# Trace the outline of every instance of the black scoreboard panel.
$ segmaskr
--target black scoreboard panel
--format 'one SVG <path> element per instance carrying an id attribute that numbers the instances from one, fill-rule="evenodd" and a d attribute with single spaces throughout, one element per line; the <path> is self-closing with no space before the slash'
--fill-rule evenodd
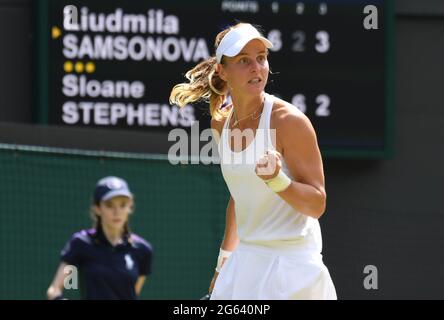
<path id="1" fill-rule="evenodd" d="M 40 106 L 49 124 L 160 132 L 168 132 L 174 128 L 189 128 L 197 120 L 201 131 L 209 126 L 209 114 L 206 104 L 191 105 L 180 111 L 167 103 L 172 86 L 184 80 L 184 73 L 193 66 L 214 53 L 214 39 L 216 34 L 226 27 L 240 21 L 260 26 L 265 36 L 275 44 L 268 58 L 272 72 L 266 91 L 288 101 L 305 112 L 315 127 L 321 148 L 326 155 L 384 157 L 391 150 L 392 106 L 391 20 L 393 16 L 391 1 L 344 0 L 332 1 L 214 1 L 192 0 L 185 1 L 109 0 L 70 1 L 60 0 L 48 0 L 44 8 L 40 7 L 40 14 L 47 11 L 46 28 L 41 28 L 47 35 L 47 56 L 41 59 L 41 72 L 47 72 L 47 103 Z M 366 29 L 363 22 L 369 14 L 363 10 L 368 4 L 377 9 L 377 29 Z"/>

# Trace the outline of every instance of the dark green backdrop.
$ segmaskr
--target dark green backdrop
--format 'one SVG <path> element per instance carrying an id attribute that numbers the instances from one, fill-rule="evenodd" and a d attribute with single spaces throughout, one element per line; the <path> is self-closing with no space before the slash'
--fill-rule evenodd
<path id="1" fill-rule="evenodd" d="M 1 254 L 0 271 L 0 299 L 44 299 L 46 290 L 57 268 L 60 251 L 73 232 L 91 226 L 89 211 L 92 192 L 98 179 L 107 175 L 117 175 L 126 179 L 135 195 L 135 211 L 130 223 L 133 231 L 151 242 L 154 248 L 154 259 L 153 272 L 143 290 L 141 299 L 199 299 L 206 291 L 213 273 L 224 226 L 225 209 L 228 199 L 228 193 L 218 165 L 172 165 L 165 159 L 151 159 L 101 153 L 66 153 L 56 150 L 10 149 L 3 147 L 0 151 L 0 249 Z M 77 298 L 79 292 L 69 291 L 66 297 Z"/>

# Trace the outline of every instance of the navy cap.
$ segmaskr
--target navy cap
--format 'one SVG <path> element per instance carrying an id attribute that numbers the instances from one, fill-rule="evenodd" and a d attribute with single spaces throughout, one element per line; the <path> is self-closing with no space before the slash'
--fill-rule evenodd
<path id="1" fill-rule="evenodd" d="M 129 189 L 127 182 L 121 178 L 113 176 L 109 176 L 104 178 L 103 178 L 98 181 L 94 192 L 94 201 L 97 203 L 108 200 L 114 197 L 119 196 L 125 196 L 133 199 L 133 195 Z"/>

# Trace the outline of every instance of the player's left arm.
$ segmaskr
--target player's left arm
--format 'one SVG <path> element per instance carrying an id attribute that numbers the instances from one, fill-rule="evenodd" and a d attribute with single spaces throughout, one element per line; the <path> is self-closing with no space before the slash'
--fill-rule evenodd
<path id="1" fill-rule="evenodd" d="M 144 276 L 139 276 L 137 280 L 135 286 L 135 290 L 138 297 L 140 294 L 144 284 L 146 280 L 146 276 L 142 275 Z"/>
<path id="2" fill-rule="evenodd" d="M 290 172 L 294 178 L 289 187 L 285 190 L 278 193 L 280 197 L 301 213 L 317 219 L 321 217 L 325 210 L 326 204 L 326 198 L 325 183 L 322 159 L 318 145 L 315 131 L 309 119 L 304 114 L 294 107 L 290 106 L 288 113 L 278 119 L 276 126 L 276 137 L 281 147 L 282 155 Z"/>
<path id="3" fill-rule="evenodd" d="M 279 196 L 299 212 L 317 219 L 321 217 L 325 210 L 326 204 L 326 196 L 323 166 L 321 155 L 318 145 L 315 131 L 309 119 L 295 107 L 291 105 L 286 105 L 285 108 L 280 108 L 274 120 L 276 131 L 276 141 L 278 153 L 270 155 L 274 157 L 277 164 L 275 171 L 269 176 L 258 176 L 265 180 L 271 179 L 277 175 L 281 166 L 281 158 L 283 157 L 293 178 L 291 184 L 284 190 L 277 193 Z"/>

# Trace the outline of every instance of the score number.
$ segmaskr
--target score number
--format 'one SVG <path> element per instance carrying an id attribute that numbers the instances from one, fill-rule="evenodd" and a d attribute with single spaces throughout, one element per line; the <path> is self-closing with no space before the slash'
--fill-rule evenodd
<path id="1" fill-rule="evenodd" d="M 326 30 L 321 30 L 316 32 L 315 37 L 317 41 L 315 45 L 315 50 L 319 53 L 327 53 L 330 48 L 330 39 L 329 34 Z M 306 50 L 305 45 L 306 35 L 304 31 L 300 30 L 297 30 L 292 33 L 292 38 L 294 41 L 292 47 L 292 52 L 303 52 Z M 275 52 L 279 51 L 282 47 L 282 34 L 280 30 L 274 29 L 268 33 L 267 37 L 272 43 L 274 47 L 269 49 Z"/>
<path id="2" fill-rule="evenodd" d="M 315 116 L 322 117 L 326 117 L 330 116 L 330 103 L 331 101 L 329 96 L 325 94 L 320 94 L 315 97 L 315 102 L 317 106 L 315 110 Z M 304 113 L 308 112 L 307 111 L 306 99 L 305 95 L 301 94 L 296 94 L 294 95 L 293 95 L 291 103 Z"/>

